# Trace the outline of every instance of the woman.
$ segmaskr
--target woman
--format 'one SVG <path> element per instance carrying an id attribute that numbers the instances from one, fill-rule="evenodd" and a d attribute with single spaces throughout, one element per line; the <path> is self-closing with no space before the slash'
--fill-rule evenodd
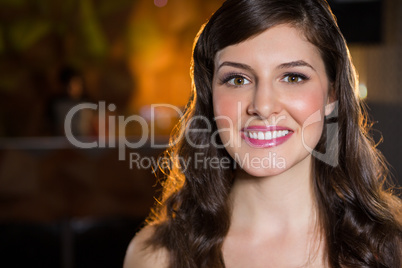
<path id="1" fill-rule="evenodd" d="M 127 252 L 125 267 L 360 267 L 401 267 L 401 204 L 398 198 L 384 190 L 383 184 L 386 177 L 386 167 L 368 135 L 356 90 L 357 80 L 344 39 L 325 0 L 227 0 L 201 30 L 194 47 L 193 66 L 194 92 L 171 147 L 167 152 L 173 162 L 171 168 L 165 171 L 164 192 L 146 227 L 137 234 Z"/>

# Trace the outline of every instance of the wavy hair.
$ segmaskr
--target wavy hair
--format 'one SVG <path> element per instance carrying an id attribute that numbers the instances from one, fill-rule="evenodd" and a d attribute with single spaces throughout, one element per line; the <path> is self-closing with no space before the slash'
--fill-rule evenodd
<path id="1" fill-rule="evenodd" d="M 328 77 L 331 83 L 331 93 L 338 102 L 336 122 L 338 127 L 337 135 L 331 138 L 325 134 L 329 123 L 325 121 L 323 134 L 315 150 L 323 153 L 328 144 L 338 143 L 337 151 L 331 153 L 338 164 L 333 166 L 315 158 L 312 165 L 315 197 L 318 209 L 320 229 L 324 240 L 325 258 L 330 267 L 382 267 L 397 268 L 402 267 L 401 254 L 402 227 L 398 214 L 401 210 L 401 200 L 384 187 L 387 176 L 387 169 L 384 161 L 368 134 L 368 126 L 364 109 L 356 93 L 357 79 L 347 46 L 326 0 L 226 0 L 201 29 L 195 41 L 191 71 L 193 81 L 192 94 L 184 115 L 171 138 L 171 145 L 166 152 L 172 161 L 171 167 L 163 169 L 162 196 L 148 219 L 148 224 L 155 226 L 155 232 L 148 242 L 149 246 L 166 248 L 169 253 L 171 267 L 193 268 L 198 267 L 225 267 L 221 250 L 224 239 L 229 229 L 231 212 L 228 198 L 234 178 L 235 164 L 223 147 L 210 144 L 222 144 L 218 137 L 210 135 L 217 130 L 212 107 L 212 83 L 214 71 L 214 60 L 217 52 L 228 46 L 239 43 L 255 36 L 276 25 L 287 24 L 299 29 L 309 41 L 317 47 L 323 59 Z M 206 158 L 229 158 L 231 164 L 223 168 L 197 167 L 197 155 Z M 212 131 L 195 132 L 190 130 L 199 129 L 208 129 Z M 201 117 L 205 120 L 194 120 Z"/>

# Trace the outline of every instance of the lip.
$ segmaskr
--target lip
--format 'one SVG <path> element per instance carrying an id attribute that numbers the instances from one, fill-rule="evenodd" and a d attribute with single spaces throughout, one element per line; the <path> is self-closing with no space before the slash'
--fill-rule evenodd
<path id="1" fill-rule="evenodd" d="M 242 128 L 241 131 L 241 135 L 242 139 L 244 139 L 247 144 L 253 147 L 258 148 L 270 148 L 281 145 L 285 142 L 291 137 L 294 132 L 292 129 L 286 127 L 278 126 L 248 126 L 250 127 Z M 268 132 L 269 130 L 270 132 L 277 131 L 282 131 L 285 130 L 289 131 L 287 135 L 267 140 L 261 140 L 249 137 L 244 134 L 245 132 L 250 131 Z"/>

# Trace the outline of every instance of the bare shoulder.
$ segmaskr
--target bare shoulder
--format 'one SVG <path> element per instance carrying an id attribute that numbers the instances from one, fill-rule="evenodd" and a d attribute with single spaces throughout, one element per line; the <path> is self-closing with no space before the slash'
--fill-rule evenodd
<path id="1" fill-rule="evenodd" d="M 168 254 L 167 250 L 163 249 L 155 249 L 151 247 L 146 247 L 146 241 L 151 237 L 154 232 L 154 227 L 150 226 L 147 226 L 137 233 L 131 242 L 127 250 L 124 262 L 123 268 L 164 268 L 168 267 Z"/>

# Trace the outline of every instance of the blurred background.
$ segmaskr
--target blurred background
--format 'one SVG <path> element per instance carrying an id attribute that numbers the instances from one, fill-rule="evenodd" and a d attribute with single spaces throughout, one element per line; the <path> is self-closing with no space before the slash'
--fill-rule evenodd
<path id="1" fill-rule="evenodd" d="M 127 245 L 142 223 L 154 201 L 153 196 L 159 191 L 152 168 L 138 168 L 130 163 L 130 154 L 156 159 L 161 153 L 170 133 L 189 97 L 191 84 L 189 72 L 193 40 L 200 27 L 221 4 L 223 0 L 34 0 L 0 0 L 0 257 L 2 267 L 121 267 Z M 354 63 L 360 76 L 360 97 L 366 100 L 370 116 L 374 123 L 372 133 L 390 164 L 394 183 L 402 185 L 402 144 L 400 140 L 402 133 L 402 0 L 331 0 L 330 4 L 347 39 Z M 97 142 L 100 148 L 81 149 L 74 146 L 65 138 L 64 121 L 70 109 L 81 103 L 93 103 L 98 108 L 78 110 L 71 121 L 71 134 L 82 142 Z M 153 131 L 160 146 L 155 149 L 149 141 L 138 149 L 127 148 L 123 158 L 119 154 L 116 142 L 123 136 L 137 141 L 144 131 Z M 149 129 L 145 130 L 138 121 L 123 121 L 133 115 L 143 117 Z M 152 104 L 169 104 L 180 110 L 164 107 L 153 108 Z"/>

